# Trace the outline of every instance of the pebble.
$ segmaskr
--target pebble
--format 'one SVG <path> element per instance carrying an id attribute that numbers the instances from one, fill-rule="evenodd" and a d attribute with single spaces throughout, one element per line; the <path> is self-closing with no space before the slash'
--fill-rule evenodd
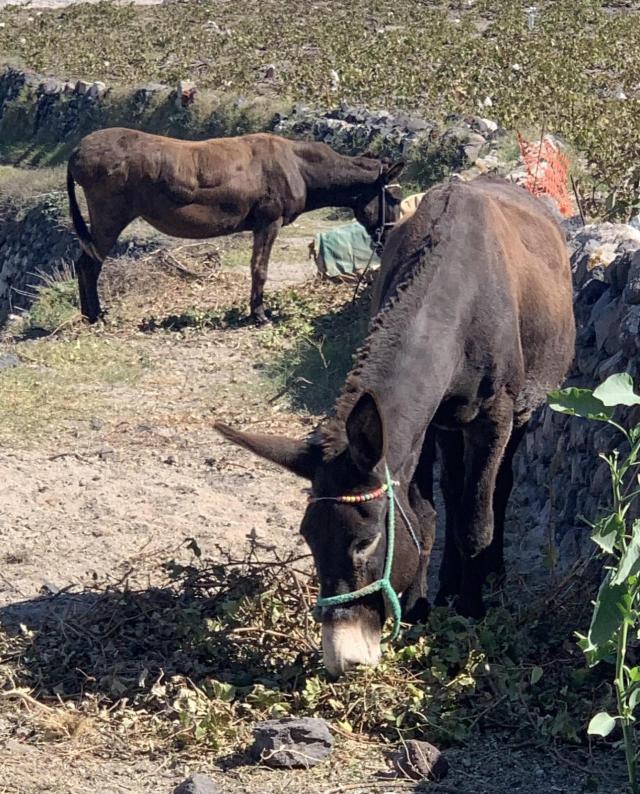
<path id="1" fill-rule="evenodd" d="M 175 788 L 173 794 L 221 794 L 221 789 L 213 782 L 209 776 L 201 773 L 194 773 Z"/>
<path id="2" fill-rule="evenodd" d="M 408 777 L 414 780 L 442 780 L 447 774 L 449 770 L 449 765 L 444 755 L 433 745 L 427 742 L 415 740 L 408 740 L 392 754 L 391 761 L 395 772 L 401 777 Z"/>
<path id="3" fill-rule="evenodd" d="M 20 360 L 15 354 L 0 354 L 0 370 L 10 368 L 16 366 L 20 364 Z"/>

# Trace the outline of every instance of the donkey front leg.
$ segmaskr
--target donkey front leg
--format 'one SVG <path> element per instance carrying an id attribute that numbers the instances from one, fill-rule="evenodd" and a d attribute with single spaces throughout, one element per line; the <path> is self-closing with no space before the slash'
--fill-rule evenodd
<path id="1" fill-rule="evenodd" d="M 428 429 L 421 453 L 409 490 L 409 502 L 413 513 L 418 519 L 417 531 L 421 547 L 417 572 L 411 584 L 403 594 L 401 601 L 403 617 L 409 623 L 425 622 L 429 613 L 428 588 L 428 570 L 436 529 L 436 513 L 433 503 L 433 469 L 435 454 L 435 437 L 433 431 Z M 411 539 L 408 543 L 411 553 L 413 551 Z"/>
<path id="2" fill-rule="evenodd" d="M 456 520 L 456 540 L 461 559 L 461 589 L 457 607 L 461 614 L 471 617 L 481 617 L 484 613 L 482 590 L 487 571 L 486 558 L 492 543 L 494 534 L 494 496 L 497 476 L 512 431 L 513 421 L 513 403 L 507 396 L 495 400 L 491 408 L 476 419 L 464 431 L 464 458 L 465 480 L 462 501 Z"/>
<path id="3" fill-rule="evenodd" d="M 264 306 L 264 288 L 267 277 L 269 260 L 272 248 L 283 222 L 281 218 L 254 230 L 254 236 L 251 269 L 252 282 L 250 308 L 252 316 L 257 325 L 261 325 L 268 322 Z"/>
<path id="4" fill-rule="evenodd" d="M 402 595 L 401 604 L 403 619 L 407 622 L 413 624 L 427 621 L 429 613 L 428 588 L 428 570 L 435 533 L 436 513 L 430 501 L 418 496 L 410 496 L 413 513 L 418 517 L 419 523 L 417 529 L 421 547 L 417 572 L 412 582 Z"/>

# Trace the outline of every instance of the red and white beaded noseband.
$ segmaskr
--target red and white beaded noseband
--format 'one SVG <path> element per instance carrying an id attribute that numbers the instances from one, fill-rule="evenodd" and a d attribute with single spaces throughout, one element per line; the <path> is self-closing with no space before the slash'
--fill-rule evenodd
<path id="1" fill-rule="evenodd" d="M 310 503 L 327 500 L 350 504 L 356 504 L 371 501 L 382 497 L 387 494 L 389 487 L 389 483 L 385 483 L 373 491 L 364 494 L 348 495 L 344 495 L 333 497 L 319 497 L 309 496 L 308 501 Z M 399 486 L 399 481 L 391 481 L 392 486 Z"/>

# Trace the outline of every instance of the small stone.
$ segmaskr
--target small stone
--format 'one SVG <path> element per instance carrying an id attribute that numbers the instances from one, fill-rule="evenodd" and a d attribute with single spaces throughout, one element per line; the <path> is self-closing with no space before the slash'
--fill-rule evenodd
<path id="1" fill-rule="evenodd" d="M 494 121 L 477 116 L 471 115 L 462 118 L 463 123 L 476 133 L 478 133 L 486 139 L 492 137 L 499 129 L 499 125 Z"/>
<path id="2" fill-rule="evenodd" d="M 51 77 L 47 78 L 41 83 L 40 88 L 41 93 L 45 95 L 56 95 L 61 93 L 65 84 L 54 78 Z"/>
<path id="3" fill-rule="evenodd" d="M 193 103 L 197 94 L 197 89 L 195 84 L 189 80 L 182 80 L 178 83 L 176 103 L 179 108 L 187 107 Z"/>
<path id="4" fill-rule="evenodd" d="M 100 81 L 94 81 L 90 86 L 87 92 L 88 97 L 94 100 L 98 100 L 102 98 L 106 92 L 107 88 L 106 84 Z"/>
<path id="5" fill-rule="evenodd" d="M 91 429 L 98 431 L 104 428 L 104 422 L 100 419 L 96 417 L 92 417 L 90 421 L 90 425 Z"/>
<path id="6" fill-rule="evenodd" d="M 475 162 L 478 158 L 481 150 L 486 142 L 483 136 L 474 132 L 467 133 L 466 139 L 462 145 L 462 149 L 464 153 L 466 160 L 471 163 Z"/>
<path id="7" fill-rule="evenodd" d="M 15 354 L 0 354 L 0 370 L 10 368 L 16 366 L 20 364 L 20 360 Z"/>
<path id="8" fill-rule="evenodd" d="M 254 743 L 250 751 L 253 758 L 258 762 L 277 768 L 310 768 L 316 765 L 331 753 L 333 738 L 325 721 L 320 718 L 297 718 L 299 719 L 286 718 L 263 721 L 256 724 L 253 731 Z"/>
<path id="9" fill-rule="evenodd" d="M 84 95 L 88 93 L 90 86 L 91 88 L 91 83 L 83 80 L 78 80 L 75 85 L 75 92 L 80 95 Z"/>
<path id="10" fill-rule="evenodd" d="M 399 777 L 408 777 L 414 780 L 442 780 L 447 774 L 449 770 L 448 762 L 442 753 L 433 745 L 427 742 L 415 740 L 408 740 L 405 744 L 396 750 L 391 757 L 392 764 Z"/>
<path id="11" fill-rule="evenodd" d="M 221 794 L 221 790 L 207 775 L 200 773 L 194 773 L 175 788 L 173 794 Z"/>

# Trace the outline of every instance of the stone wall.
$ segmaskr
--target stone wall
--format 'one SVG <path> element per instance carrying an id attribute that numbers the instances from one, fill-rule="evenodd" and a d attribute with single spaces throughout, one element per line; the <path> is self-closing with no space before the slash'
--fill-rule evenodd
<path id="1" fill-rule="evenodd" d="M 319 110 L 299 104 L 284 110 L 274 97 L 258 96 L 252 99 L 217 95 L 210 92 L 200 92 L 195 84 L 181 80 L 176 87 L 159 84 L 149 84 L 129 89 L 81 80 L 69 81 L 43 76 L 28 70 L 5 68 L 0 74 L 0 162 L 39 165 L 63 163 L 74 145 L 87 133 L 107 126 L 124 126 L 187 139 L 199 139 L 267 130 L 285 136 L 325 142 L 344 154 L 358 154 L 368 149 L 393 156 L 407 156 L 416 145 L 433 164 L 433 182 L 452 170 L 459 170 L 475 162 L 481 151 L 487 152 L 503 133 L 494 122 L 476 117 L 450 117 L 439 124 L 415 114 L 371 110 L 345 104 L 329 110 Z"/>
<path id="2" fill-rule="evenodd" d="M 55 194 L 26 209 L 14 210 L 6 206 L 0 213 L 0 327 L 5 323 L 9 315 L 29 306 L 33 298 L 35 286 L 42 283 L 42 274 L 50 275 L 58 268 L 74 260 L 78 251 L 76 239 L 62 218 L 62 194 Z"/>
<path id="3" fill-rule="evenodd" d="M 522 526 L 523 542 L 544 550 L 549 562 L 553 558 L 562 568 L 591 551 L 588 526 L 579 519 L 584 516 L 592 520 L 607 506 L 610 492 L 608 466 L 597 455 L 601 452 L 610 452 L 621 443 L 621 435 L 606 424 L 563 415 L 544 408 L 535 416 L 515 463 L 515 485 L 511 513 L 512 519 Z M 640 381 L 640 232 L 631 226 L 605 223 L 581 228 L 570 238 L 575 294 L 574 303 L 577 326 L 576 356 L 566 385 L 592 388 L 614 373 L 629 372 L 636 382 Z M 640 410 L 634 409 L 620 410 L 616 418 L 624 424 L 640 422 Z"/>

